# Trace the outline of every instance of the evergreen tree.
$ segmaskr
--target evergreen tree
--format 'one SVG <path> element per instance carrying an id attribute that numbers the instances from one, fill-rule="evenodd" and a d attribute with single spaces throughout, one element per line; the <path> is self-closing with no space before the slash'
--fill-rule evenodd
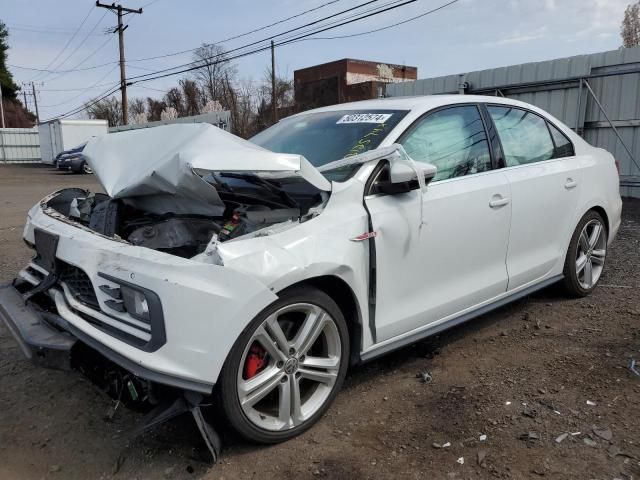
<path id="1" fill-rule="evenodd" d="M 0 19 L 0 83 L 2 90 L 3 97 L 7 100 L 16 100 L 17 94 L 19 87 L 14 83 L 12 75 L 9 71 L 6 64 L 8 55 L 7 53 L 9 48 L 8 43 L 8 39 L 9 33 L 4 23 Z"/>

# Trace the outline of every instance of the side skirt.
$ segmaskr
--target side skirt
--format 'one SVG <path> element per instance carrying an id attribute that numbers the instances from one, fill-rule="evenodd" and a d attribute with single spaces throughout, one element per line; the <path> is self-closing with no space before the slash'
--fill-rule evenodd
<path id="1" fill-rule="evenodd" d="M 428 327 L 422 330 L 396 340 L 392 339 L 387 343 L 382 344 L 378 346 L 374 346 L 369 350 L 361 353 L 361 361 L 364 362 L 370 361 L 378 357 L 395 350 L 414 343 L 475 318 L 535 292 L 555 283 L 562 279 L 564 275 L 557 275 L 533 285 L 488 304 L 432 327 Z"/>

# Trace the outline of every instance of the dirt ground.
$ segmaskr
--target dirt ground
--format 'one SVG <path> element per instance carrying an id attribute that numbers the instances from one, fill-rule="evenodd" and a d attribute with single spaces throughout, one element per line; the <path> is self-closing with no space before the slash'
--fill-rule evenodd
<path id="1" fill-rule="evenodd" d="M 26 362 L 6 327 L 0 325 L 0 479 L 80 478 L 153 479 L 388 478 L 469 479 L 473 478 L 616 479 L 640 479 L 640 379 L 626 367 L 630 357 L 640 359 L 640 201 L 626 200 L 624 205 L 622 230 L 609 252 L 607 266 L 599 288 L 590 299 L 567 299 L 554 286 L 427 341 L 355 369 L 348 375 L 345 387 L 326 416 L 306 434 L 286 443 L 270 447 L 248 445 L 222 426 L 224 452 L 219 465 L 209 466 L 205 448 L 190 418 L 181 417 L 141 437 L 132 438 L 130 431 L 141 416 L 120 408 L 110 423 L 103 418 L 113 402 L 79 374 L 40 369 Z M 0 280 L 8 282 L 32 255 L 20 239 L 27 209 L 52 190 L 74 185 L 98 188 L 93 176 L 75 176 L 45 168 L 0 166 Z M 428 370 L 434 379 L 424 384 L 415 374 Z"/>

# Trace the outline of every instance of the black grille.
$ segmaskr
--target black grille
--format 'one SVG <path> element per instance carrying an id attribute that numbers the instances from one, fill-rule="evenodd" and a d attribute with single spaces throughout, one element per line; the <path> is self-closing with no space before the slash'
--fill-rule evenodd
<path id="1" fill-rule="evenodd" d="M 63 264 L 60 267 L 59 281 L 67 286 L 74 297 L 79 301 L 95 309 L 99 309 L 99 304 L 91 281 L 84 271 L 77 267 L 63 262 L 59 262 Z"/>

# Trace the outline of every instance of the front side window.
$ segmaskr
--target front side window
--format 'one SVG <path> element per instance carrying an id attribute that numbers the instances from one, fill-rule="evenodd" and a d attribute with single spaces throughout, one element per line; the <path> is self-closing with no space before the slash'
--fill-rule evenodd
<path id="1" fill-rule="evenodd" d="M 521 109 L 509 107 L 487 106 L 500 137 L 507 167 L 545 161 L 555 157 L 555 148 L 545 120 L 536 114 Z"/>
<path id="2" fill-rule="evenodd" d="M 434 181 L 463 176 L 486 171 L 491 169 L 491 157 L 483 122 L 477 107 L 473 105 L 465 105 L 440 110 L 426 116 L 412 127 L 403 137 L 400 142 L 404 147 L 410 157 L 417 161 L 432 164 L 437 167 L 437 173 Z"/>

